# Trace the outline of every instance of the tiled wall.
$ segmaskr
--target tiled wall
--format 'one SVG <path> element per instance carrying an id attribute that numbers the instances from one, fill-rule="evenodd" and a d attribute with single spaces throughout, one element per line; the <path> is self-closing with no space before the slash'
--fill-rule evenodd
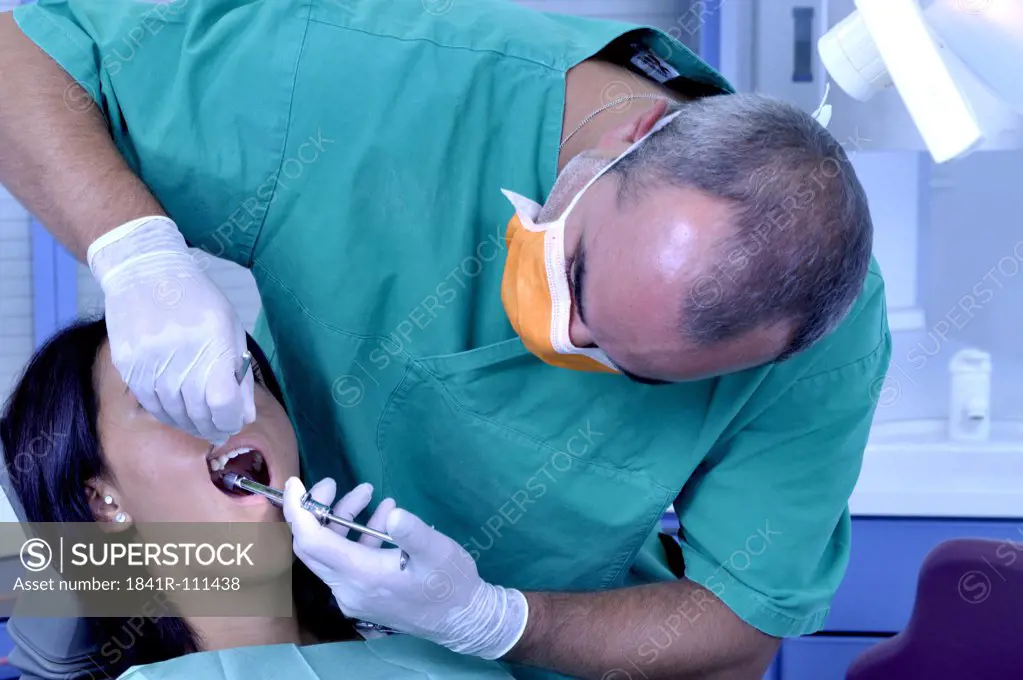
<path id="1" fill-rule="evenodd" d="M 30 226 L 28 214 L 1 185 L 0 188 L 0 401 L 6 401 L 12 383 L 30 355 L 33 347 Z M 0 0 L 0 11 L 8 10 L 19 4 L 21 0 Z M 0 63 L 0 68 L 11 67 Z"/>
<path id="2" fill-rule="evenodd" d="M 6 401 L 10 388 L 33 349 L 33 308 L 31 272 L 30 223 L 29 216 L 21 205 L 0 185 L 0 400 Z"/>

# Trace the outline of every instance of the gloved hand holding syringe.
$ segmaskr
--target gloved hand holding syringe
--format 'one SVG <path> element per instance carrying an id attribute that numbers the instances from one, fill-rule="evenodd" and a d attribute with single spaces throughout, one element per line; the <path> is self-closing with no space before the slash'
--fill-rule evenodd
<path id="1" fill-rule="evenodd" d="M 397 545 L 393 539 L 385 533 L 357 523 L 333 513 L 330 506 L 320 503 L 313 499 L 309 491 L 302 496 L 301 506 L 313 514 L 322 526 L 334 523 L 373 537 L 393 545 Z M 284 507 L 284 492 L 254 481 L 233 472 L 224 475 L 222 482 L 228 490 L 237 490 L 260 495 L 279 507 Z M 247 351 L 242 354 L 242 365 L 235 374 L 236 381 L 240 384 L 244 381 L 252 359 L 252 354 Z M 407 567 L 409 555 L 402 549 L 399 564 L 401 571 Z"/>
<path id="2" fill-rule="evenodd" d="M 530 607 L 522 592 L 488 583 L 480 577 L 473 559 L 459 544 L 387 499 L 381 502 L 368 523 L 381 529 L 356 523 L 343 515 L 355 517 L 368 506 L 373 489 L 364 483 L 349 492 L 331 509 L 336 490 L 333 480 L 325 479 L 307 491 L 297 476 L 289 479 L 283 492 L 230 471 L 221 480 L 226 488 L 260 495 L 282 508 L 292 530 L 294 553 L 330 588 L 343 613 L 356 621 L 355 627 L 365 636 L 400 632 L 421 637 L 460 653 L 491 659 L 500 658 L 517 643 L 525 628 Z M 252 356 L 246 351 L 234 378 L 240 383 L 245 379 Z M 348 529 L 363 534 L 357 542 L 347 538 Z M 382 542 L 398 547 L 396 566 L 394 548 L 381 549 Z"/>
<path id="3" fill-rule="evenodd" d="M 311 497 L 311 492 L 307 492 L 302 496 L 301 506 L 312 513 L 323 527 L 333 523 L 369 535 L 396 546 L 398 545 L 388 534 L 357 523 L 334 514 L 329 506 L 318 502 Z M 260 484 L 230 471 L 223 478 L 222 483 L 229 489 L 236 489 L 263 496 L 278 507 L 283 507 L 284 501 L 284 492 L 271 487 Z M 405 571 L 409 558 L 408 554 L 402 549 L 400 556 L 399 568 Z"/>

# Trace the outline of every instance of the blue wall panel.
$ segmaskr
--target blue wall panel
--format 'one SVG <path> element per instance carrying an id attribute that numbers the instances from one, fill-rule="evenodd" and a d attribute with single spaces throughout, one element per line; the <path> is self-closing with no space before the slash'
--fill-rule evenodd
<path id="1" fill-rule="evenodd" d="M 35 343 L 37 347 L 61 328 L 77 318 L 77 284 L 78 262 L 37 221 L 33 220 L 31 237 L 33 292 L 34 307 L 33 318 Z"/>

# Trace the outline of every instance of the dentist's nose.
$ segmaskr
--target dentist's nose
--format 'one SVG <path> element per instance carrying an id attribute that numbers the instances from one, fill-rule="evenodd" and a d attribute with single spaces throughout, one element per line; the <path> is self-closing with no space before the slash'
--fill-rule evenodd
<path id="1" fill-rule="evenodd" d="M 594 339 L 591 333 L 584 323 L 579 318 L 574 305 L 571 311 L 571 318 L 569 328 L 569 333 L 572 344 L 579 348 L 596 347 Z"/>

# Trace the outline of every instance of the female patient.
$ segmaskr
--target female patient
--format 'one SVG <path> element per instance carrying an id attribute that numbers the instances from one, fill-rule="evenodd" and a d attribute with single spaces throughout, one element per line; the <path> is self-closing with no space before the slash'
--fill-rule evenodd
<path id="1" fill-rule="evenodd" d="M 0 441 L 5 452 L 12 490 L 23 507 L 28 522 L 282 522 L 282 512 L 261 497 L 226 492 L 216 481 L 229 469 L 278 488 L 300 472 L 296 439 L 282 403 L 281 391 L 262 352 L 250 337 L 248 344 L 255 381 L 256 421 L 207 456 L 210 444 L 160 423 L 137 403 L 111 362 L 104 321 L 81 322 L 58 333 L 32 359 L 11 397 L 0 424 Z M 199 651 L 288 643 L 299 645 L 359 638 L 351 622 L 340 613 L 329 589 L 298 560 L 293 561 L 294 618 L 162 618 L 146 620 L 137 635 L 126 625 L 126 619 L 86 618 L 95 639 L 108 642 L 94 658 L 112 678 L 134 665 L 150 664 Z M 37 451 L 42 436 L 52 443 L 45 453 Z M 469 663 L 468 657 L 451 657 L 453 667 Z M 385 500 L 380 506 L 385 514 L 394 504 Z M 34 451 L 29 460 L 17 453 Z M 281 561 L 285 568 L 294 557 Z"/>
<path id="2" fill-rule="evenodd" d="M 29 522 L 283 522 L 281 511 L 260 497 L 229 494 L 214 483 L 228 466 L 266 483 L 279 485 L 299 472 L 296 441 L 281 401 L 281 392 L 260 349 L 251 340 L 257 420 L 207 457 L 208 443 L 161 424 L 138 404 L 111 363 L 103 320 L 78 324 L 59 333 L 37 352 L 11 396 L 0 427 L 0 434 L 12 487 Z M 277 643 L 303 643 L 356 638 L 355 630 L 334 605 L 330 591 L 296 559 L 293 564 L 296 617 L 283 619 L 225 618 L 182 619 L 163 617 L 149 624 L 150 628 L 125 640 L 125 620 L 106 618 L 89 619 L 99 640 L 112 640 L 118 646 L 105 655 L 112 676 L 130 666 L 163 660 L 200 650 Z M 50 444 L 44 453 L 37 444 L 43 436 Z M 31 458 L 17 452 L 33 451 Z"/>

